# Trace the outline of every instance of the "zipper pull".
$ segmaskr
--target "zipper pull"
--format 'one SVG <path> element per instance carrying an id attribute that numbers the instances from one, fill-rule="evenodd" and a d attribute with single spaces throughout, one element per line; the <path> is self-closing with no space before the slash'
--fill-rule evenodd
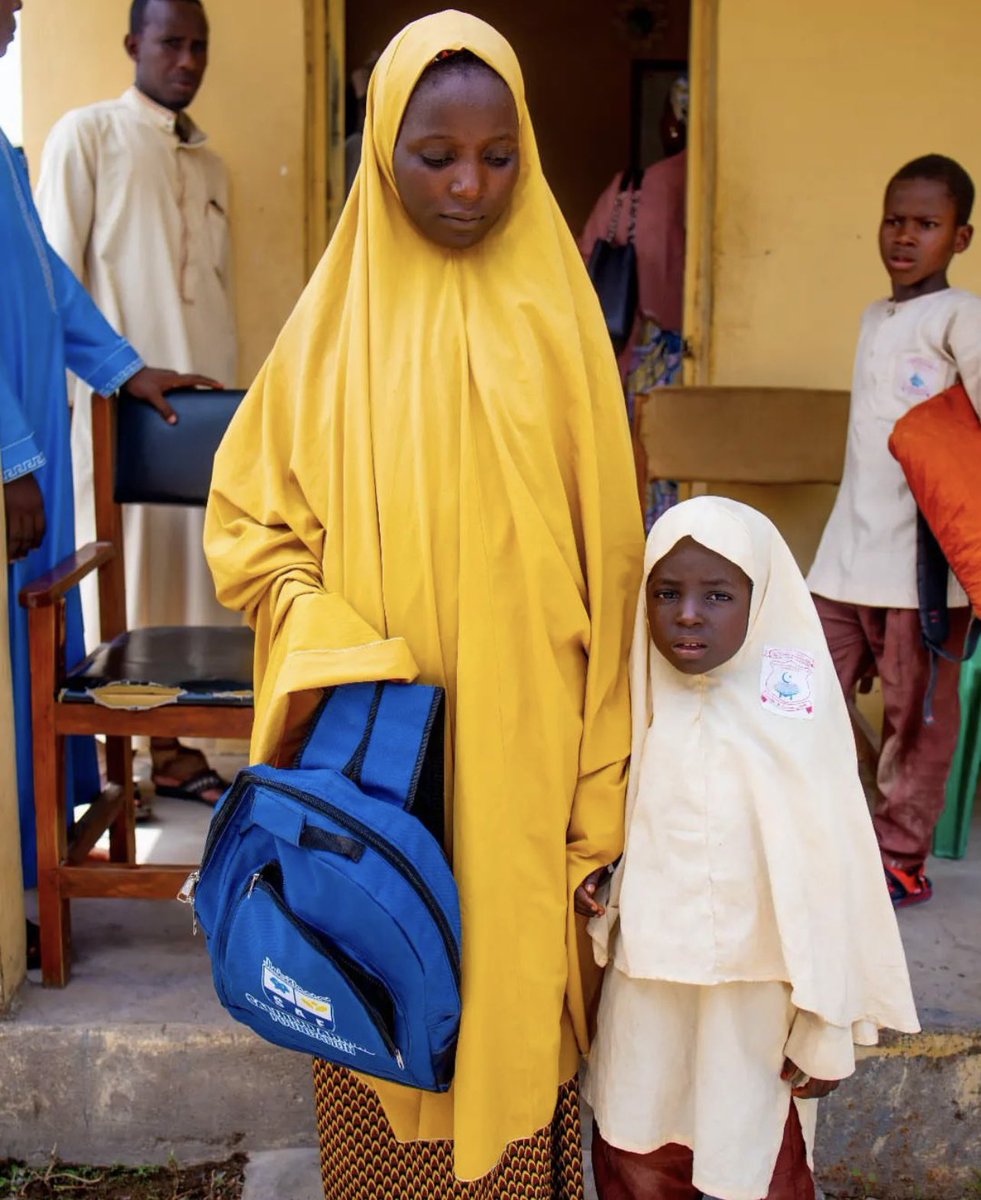
<path id="1" fill-rule="evenodd" d="M 251 897 L 257 884 L 261 877 L 261 872 L 256 872 L 251 877 L 247 891 L 246 899 Z"/>
<path id="2" fill-rule="evenodd" d="M 185 880 L 178 893 L 177 898 L 181 903 L 193 905 L 197 886 L 200 878 L 200 870 L 195 870 Z"/>
<path id="3" fill-rule="evenodd" d="M 398 1066 L 401 1071 L 405 1071 L 405 1066 L 402 1054 L 398 1048 L 396 1048 L 395 1053 L 395 1059 Z"/>
<path id="4" fill-rule="evenodd" d="M 196 936 L 198 931 L 198 925 L 195 907 L 195 896 L 200 877 L 200 871 L 195 869 L 184 882 L 176 898 L 179 902 L 189 905 L 192 911 L 192 936 Z"/>

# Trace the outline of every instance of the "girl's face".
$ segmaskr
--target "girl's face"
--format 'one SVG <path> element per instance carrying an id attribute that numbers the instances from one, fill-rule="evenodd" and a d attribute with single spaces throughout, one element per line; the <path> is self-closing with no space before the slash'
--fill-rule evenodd
<path id="1" fill-rule="evenodd" d="M 505 212 L 519 176 L 518 114 L 508 85 L 492 71 L 478 66 L 464 70 L 449 68 L 435 71 L 418 85 L 407 106 L 394 153 L 394 175 L 400 198 L 411 220 L 428 239 L 445 248 L 466 249 L 481 241 Z"/>
<path id="2" fill-rule="evenodd" d="M 702 674 L 722 665 L 737 653 L 746 638 L 753 583 L 737 565 L 686 536 L 654 566 L 647 580 L 646 593 L 649 631 L 656 649 L 677 670 L 690 675 Z"/>

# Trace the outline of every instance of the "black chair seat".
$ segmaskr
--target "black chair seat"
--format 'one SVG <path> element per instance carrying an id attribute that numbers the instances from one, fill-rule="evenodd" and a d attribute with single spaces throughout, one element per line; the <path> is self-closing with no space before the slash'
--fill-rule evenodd
<path id="1" fill-rule="evenodd" d="M 252 706 L 254 639 L 252 631 L 245 627 L 153 627 L 126 632 L 110 643 L 102 644 L 62 681 L 59 690 L 61 701 L 92 703 L 92 690 L 125 683 L 182 689 L 176 700 L 178 704 L 230 704 Z"/>

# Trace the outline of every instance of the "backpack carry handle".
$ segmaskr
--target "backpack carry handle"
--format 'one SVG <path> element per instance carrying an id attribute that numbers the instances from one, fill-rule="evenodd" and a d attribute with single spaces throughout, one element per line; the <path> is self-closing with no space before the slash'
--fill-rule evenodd
<path id="1" fill-rule="evenodd" d="M 392 682 L 350 684 L 328 690 L 316 713 L 307 738 L 294 765 L 302 769 L 330 768 L 339 771 L 365 792 L 415 814 L 442 844 L 443 828 L 443 722 L 439 719 L 445 702 L 442 688 Z M 345 703 L 331 703 L 343 691 Z"/>
<path id="2" fill-rule="evenodd" d="M 260 827 L 282 842 L 297 848 L 318 850 L 357 862 L 363 857 L 365 845 L 355 838 L 329 832 L 307 822 L 307 814 L 302 806 L 289 799 L 270 790 L 257 789 L 252 797 L 250 817 L 251 823 Z"/>

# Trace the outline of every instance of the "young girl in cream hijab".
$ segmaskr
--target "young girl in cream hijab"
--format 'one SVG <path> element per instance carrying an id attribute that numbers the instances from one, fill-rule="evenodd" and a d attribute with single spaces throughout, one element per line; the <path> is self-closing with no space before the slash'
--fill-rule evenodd
<path id="1" fill-rule="evenodd" d="M 593 1158 L 601 1200 L 695 1198 L 700 1191 L 725 1200 L 812 1200 L 810 1168 L 817 1101 L 855 1069 L 854 1046 L 875 1044 L 880 1026 L 915 1033 L 918 1025 L 903 954 L 857 769 L 848 715 L 812 600 L 785 542 L 766 518 L 741 503 L 705 496 L 672 509 L 655 524 L 648 542 L 630 662 L 633 731 L 626 846 L 603 907 L 596 872 L 577 893 L 577 907 L 594 914 L 590 927 L 598 962 L 609 962 L 585 1091 L 596 1114 Z"/>

